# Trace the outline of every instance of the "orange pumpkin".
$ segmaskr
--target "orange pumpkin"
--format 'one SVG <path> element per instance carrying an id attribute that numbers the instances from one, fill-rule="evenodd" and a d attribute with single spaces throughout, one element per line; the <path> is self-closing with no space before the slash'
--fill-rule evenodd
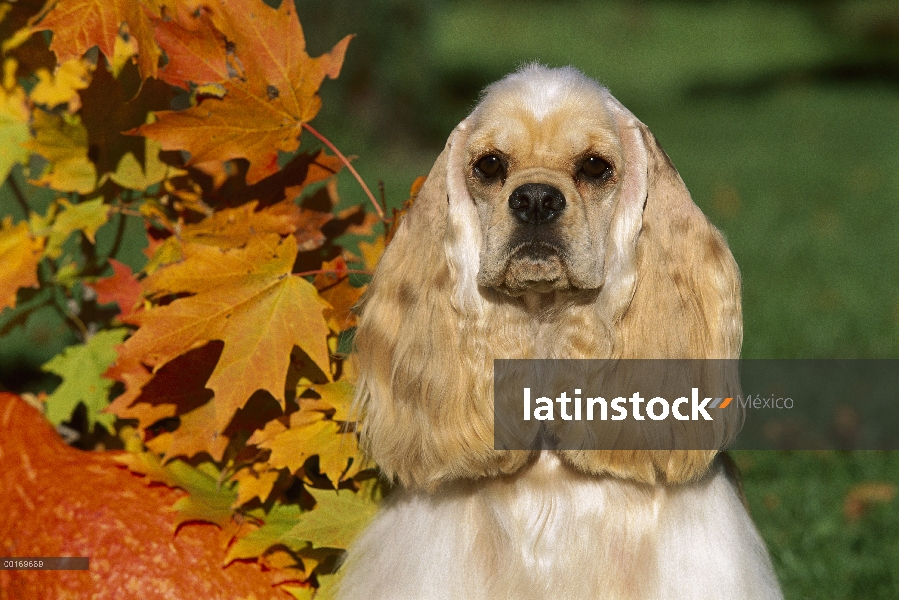
<path id="1" fill-rule="evenodd" d="M 184 492 L 159 485 L 149 486 L 114 460 L 115 452 L 84 452 L 67 446 L 38 411 L 13 394 L 0 393 L 0 557 L 56 556 L 89 556 L 89 571 L 26 571 L 0 570 L 0 600 L 179 600 L 290 599 L 290 595 L 273 585 L 276 573 L 264 570 L 255 563 L 236 562 L 222 568 L 225 550 L 221 530 L 213 524 L 185 523 L 175 535 L 175 514 L 168 509 Z"/>

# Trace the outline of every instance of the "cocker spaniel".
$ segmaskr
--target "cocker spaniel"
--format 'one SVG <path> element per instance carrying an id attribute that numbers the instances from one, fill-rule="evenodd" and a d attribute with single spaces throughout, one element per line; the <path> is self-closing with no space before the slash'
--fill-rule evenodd
<path id="1" fill-rule="evenodd" d="M 782 597 L 768 553 L 744 505 L 738 485 L 715 450 L 494 450 L 493 361 L 499 358 L 738 358 L 742 339 L 739 271 L 723 238 L 692 201 L 678 173 L 649 130 L 602 87 L 573 68 L 551 69 L 532 64 L 488 87 L 477 107 L 454 131 L 381 260 L 365 298 L 355 340 L 359 373 L 358 404 L 363 413 L 362 442 L 367 453 L 400 488 L 350 550 L 337 593 L 343 599 L 769 599 Z"/>

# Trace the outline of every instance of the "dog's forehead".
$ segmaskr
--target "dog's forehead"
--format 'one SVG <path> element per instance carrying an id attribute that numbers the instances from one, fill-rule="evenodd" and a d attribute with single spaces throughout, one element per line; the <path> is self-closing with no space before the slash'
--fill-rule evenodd
<path id="1" fill-rule="evenodd" d="M 483 149 L 491 148 L 512 155 L 541 160 L 578 154 L 590 149 L 606 150 L 613 153 L 620 145 L 615 121 L 608 107 L 608 93 L 596 83 L 577 72 L 571 73 L 559 70 L 541 69 L 531 73 L 521 71 L 491 86 L 482 101 L 468 120 L 470 152 L 476 153 Z"/>

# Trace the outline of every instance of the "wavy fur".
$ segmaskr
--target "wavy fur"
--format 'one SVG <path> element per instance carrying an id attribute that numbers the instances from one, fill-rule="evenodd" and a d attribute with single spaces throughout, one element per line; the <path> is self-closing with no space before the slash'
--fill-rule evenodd
<path id="1" fill-rule="evenodd" d="M 716 451 L 498 451 L 493 449 L 493 360 L 497 358 L 738 358 L 742 339 L 739 271 L 723 238 L 692 201 L 681 178 L 648 129 L 603 88 L 574 69 L 550 69 L 533 64 L 489 87 L 477 108 L 452 134 L 380 263 L 362 305 L 356 340 L 363 447 L 388 477 L 403 487 L 351 552 L 341 590 L 344 598 L 780 598 L 767 554 L 733 486 L 715 460 Z M 544 260 L 523 259 L 518 253 L 521 230 L 506 206 L 511 188 L 535 181 L 562 190 L 569 204 L 552 226 L 554 255 Z M 610 179 L 598 183 L 577 178 L 575 166 L 588 152 L 603 157 L 612 167 Z M 487 152 L 505 157 L 503 181 L 480 179 L 474 166 Z M 688 556 L 704 557 L 722 568 L 697 580 L 684 577 L 680 567 L 703 568 Z M 730 422 L 714 432 L 721 446 L 731 439 L 739 423 Z M 700 507 L 717 502 L 720 513 Z"/>

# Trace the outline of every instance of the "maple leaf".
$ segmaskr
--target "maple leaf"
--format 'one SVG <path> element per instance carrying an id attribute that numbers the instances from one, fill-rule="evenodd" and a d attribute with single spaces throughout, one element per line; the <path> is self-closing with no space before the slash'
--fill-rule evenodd
<path id="1" fill-rule="evenodd" d="M 356 315 L 351 311 L 365 291 L 365 287 L 354 287 L 350 282 L 345 261 L 341 256 L 333 261 L 323 263 L 322 270 L 327 272 L 317 274 L 313 283 L 319 291 L 320 296 L 332 306 L 325 314 L 330 326 L 334 331 L 343 331 L 356 326 Z"/>
<path id="2" fill-rule="evenodd" d="M 233 508 L 241 506 L 257 498 L 263 503 L 267 501 L 279 479 L 285 471 L 275 469 L 271 469 L 257 462 L 250 466 L 237 471 L 231 480 L 238 482 L 238 495 Z"/>
<path id="3" fill-rule="evenodd" d="M 15 73 L 17 64 L 14 59 L 9 58 L 3 62 L 3 80 L 0 89 L 0 181 L 5 181 L 14 165 L 26 163 L 30 153 L 24 145 L 32 138 L 29 126 L 30 112 L 27 105 L 25 92 L 23 88 L 16 83 Z"/>
<path id="4" fill-rule="evenodd" d="M 289 417 L 289 427 L 280 426 L 282 430 L 278 431 L 279 422 L 251 438 L 248 443 L 254 443 L 260 447 L 272 450 L 267 463 L 275 469 L 286 468 L 292 473 L 297 473 L 311 455 L 319 455 L 319 470 L 333 482 L 339 481 L 342 476 L 350 477 L 359 471 L 358 445 L 354 434 L 343 432 L 339 424 L 327 418 L 322 411 L 305 409 L 306 399 L 303 399 L 304 408 Z M 348 465 L 352 458 L 353 462 L 348 471 Z"/>
<path id="5" fill-rule="evenodd" d="M 116 79 L 107 68 L 99 67 L 94 71 L 90 85 L 79 94 L 83 105 L 79 113 L 88 134 L 88 148 L 99 175 L 116 172 L 123 157 L 131 152 L 149 176 L 148 169 L 143 158 L 153 148 L 142 139 L 121 133 L 146 123 L 151 111 L 169 108 L 174 94 L 173 89 L 165 83 L 156 79 L 142 81 L 133 66 L 128 65 Z"/>
<path id="6" fill-rule="evenodd" d="M 378 504 L 370 499 L 364 491 L 356 493 L 349 490 L 324 490 L 307 488 L 308 492 L 315 498 L 316 504 L 313 510 L 303 513 L 296 524 L 290 530 L 287 535 L 297 539 L 309 540 L 314 546 L 334 548 L 347 548 L 374 516 L 378 509 Z"/>
<path id="7" fill-rule="evenodd" d="M 87 88 L 95 66 L 84 59 L 75 58 L 60 64 L 52 75 L 48 69 L 39 69 L 34 73 L 38 80 L 29 95 L 31 101 L 51 109 L 66 103 L 68 112 L 76 112 L 81 106 L 78 91 Z"/>
<path id="8" fill-rule="evenodd" d="M 318 247 L 321 243 L 320 228 L 332 218 L 332 214 L 304 209 L 289 201 L 283 201 L 256 212 L 257 201 L 252 201 L 232 209 L 222 210 L 196 224 L 184 226 L 180 239 L 226 249 L 245 246 L 252 237 L 262 234 L 275 233 L 282 235 L 295 234 L 299 250 L 309 250 Z"/>
<path id="9" fill-rule="evenodd" d="M 299 549 L 308 545 L 308 541 L 291 536 L 290 532 L 303 512 L 300 506 L 275 504 L 266 516 L 264 524 L 258 529 L 239 539 L 230 547 L 224 562 L 225 566 L 236 560 L 256 557 L 261 555 L 272 546 L 281 545 L 291 549 Z"/>
<path id="10" fill-rule="evenodd" d="M 58 258 L 62 253 L 62 247 L 71 234 L 81 230 L 90 242 L 94 244 L 96 231 L 108 221 L 108 208 L 103 201 L 103 197 L 73 205 L 68 200 L 61 198 L 51 205 L 46 216 L 42 216 L 32 213 L 31 218 L 31 228 L 37 235 L 48 236 L 44 255 L 53 258 Z"/>
<path id="11" fill-rule="evenodd" d="M 106 377 L 125 382 L 128 390 L 113 400 L 106 410 L 122 419 L 137 419 L 140 428 L 145 430 L 159 420 L 188 413 L 208 402 L 212 397 L 212 392 L 205 388 L 205 383 L 214 370 L 222 351 L 222 342 L 213 342 L 190 351 L 165 364 L 152 374 L 141 364 L 127 364 L 126 361 L 136 359 L 127 355 L 120 355 L 116 365 L 107 370 Z"/>
<path id="12" fill-rule="evenodd" d="M 215 423 L 220 432 L 257 389 L 266 390 L 283 405 L 285 381 L 292 347 L 299 346 L 327 377 L 329 370 L 329 356 L 326 340 L 328 329 L 322 313 L 327 306 L 310 283 L 290 274 L 297 250 L 295 238 L 267 235 L 252 237 L 244 248 L 225 250 L 199 244 L 184 245 L 185 260 L 162 269 L 144 281 L 147 294 L 190 293 L 194 295 L 133 315 L 130 321 L 141 326 L 124 345 L 119 357 L 125 364 L 136 360 L 152 367 L 159 367 L 187 351 L 214 339 L 224 341 L 224 350 L 206 386 L 214 392 L 218 409 Z"/>
<path id="13" fill-rule="evenodd" d="M 116 45 L 121 28 L 126 27 L 129 35 L 135 39 L 139 50 L 138 65 L 143 78 L 156 76 L 160 52 L 154 41 L 152 24 L 142 2 L 138 0 L 60 0 L 49 4 L 34 20 L 40 22 L 33 27 L 35 31 L 49 30 L 54 32 L 50 48 L 56 55 L 60 63 L 82 56 L 96 45 L 112 64 L 115 55 Z"/>
<path id="14" fill-rule="evenodd" d="M 172 49 L 177 62 L 171 78 L 178 81 L 187 79 L 196 84 L 218 83 L 224 92 L 223 98 L 206 98 L 198 105 L 182 111 L 165 111 L 157 113 L 158 121 L 142 126 L 132 132 L 157 140 L 167 149 L 187 150 L 192 155 L 188 164 L 197 165 L 243 158 L 250 162 L 246 181 L 252 184 L 278 171 L 278 152 L 294 152 L 298 147 L 302 124 L 314 118 L 321 106 L 318 90 L 325 77 L 336 78 L 339 74 L 347 46 L 352 36 L 345 37 L 328 53 L 313 59 L 305 52 L 305 40 L 292 2 L 283 1 L 278 9 L 269 7 L 260 0 L 236 0 L 206 7 L 209 21 L 228 41 L 227 49 L 223 44 L 192 45 L 187 51 L 181 45 Z M 178 22 L 183 29 L 201 31 L 208 30 L 205 13 L 193 18 L 193 23 Z M 203 52 L 204 60 L 196 60 L 196 52 Z"/>
<path id="15" fill-rule="evenodd" d="M 85 194 L 95 190 L 97 182 L 97 173 L 93 162 L 88 159 L 88 134 L 79 116 L 66 114 L 52 114 L 39 109 L 33 112 L 32 128 L 35 134 L 34 139 L 25 144 L 27 148 L 47 159 L 48 166 L 38 179 L 31 182 L 35 185 L 44 186 L 61 191 L 73 191 Z"/>
<path id="16" fill-rule="evenodd" d="M 129 330 L 122 328 L 99 331 L 83 345 L 70 347 L 43 365 L 42 369 L 63 377 L 63 382 L 46 400 L 46 416 L 54 425 L 58 425 L 70 418 L 80 402 L 87 408 L 87 420 L 89 429 L 97 422 L 111 432 L 114 415 L 100 412 L 108 405 L 108 398 L 113 382 L 103 377 L 104 372 L 115 359 L 116 355 L 114 347 L 122 342 Z"/>
<path id="17" fill-rule="evenodd" d="M 122 319 L 128 317 L 135 309 L 142 295 L 140 282 L 136 278 L 128 266 L 112 258 L 108 261 L 113 270 L 113 275 L 99 280 L 88 285 L 97 293 L 97 299 L 100 304 L 114 303 L 118 304 Z"/>
<path id="18" fill-rule="evenodd" d="M 108 174 L 108 178 L 124 188 L 141 191 L 153 185 L 168 179 L 186 174 L 188 172 L 162 162 L 159 157 L 161 146 L 152 140 L 146 139 L 143 155 L 143 162 L 138 158 L 133 151 L 128 151 L 121 157 L 114 172 Z"/>
<path id="19" fill-rule="evenodd" d="M 187 90 L 191 89 L 191 83 L 224 82 L 229 76 L 229 67 L 227 59 L 227 41 L 222 33 L 218 31 L 209 19 L 208 10 L 201 9 L 186 13 L 182 12 L 174 18 L 154 18 L 154 33 L 156 41 L 165 50 L 168 61 L 159 73 L 159 77 L 170 84 Z"/>
<path id="20" fill-rule="evenodd" d="M 0 264 L 4 265 L 0 271 L 0 311 L 7 307 L 15 307 L 18 289 L 26 287 L 38 287 L 37 268 L 43 251 L 44 239 L 32 235 L 27 222 L 21 222 L 13 227 L 12 217 L 5 217 L 0 228 Z"/>
<path id="21" fill-rule="evenodd" d="M 177 511 L 176 526 L 189 521 L 202 521 L 214 523 L 222 527 L 229 525 L 232 517 L 231 506 L 236 497 L 235 484 L 222 481 L 221 473 L 212 463 L 204 462 L 194 466 L 180 460 L 174 460 L 165 464 L 154 454 L 147 452 L 136 453 L 128 452 L 114 458 L 133 472 L 144 475 L 148 484 L 156 482 L 185 490 L 189 495 L 177 501 L 171 510 Z"/>

